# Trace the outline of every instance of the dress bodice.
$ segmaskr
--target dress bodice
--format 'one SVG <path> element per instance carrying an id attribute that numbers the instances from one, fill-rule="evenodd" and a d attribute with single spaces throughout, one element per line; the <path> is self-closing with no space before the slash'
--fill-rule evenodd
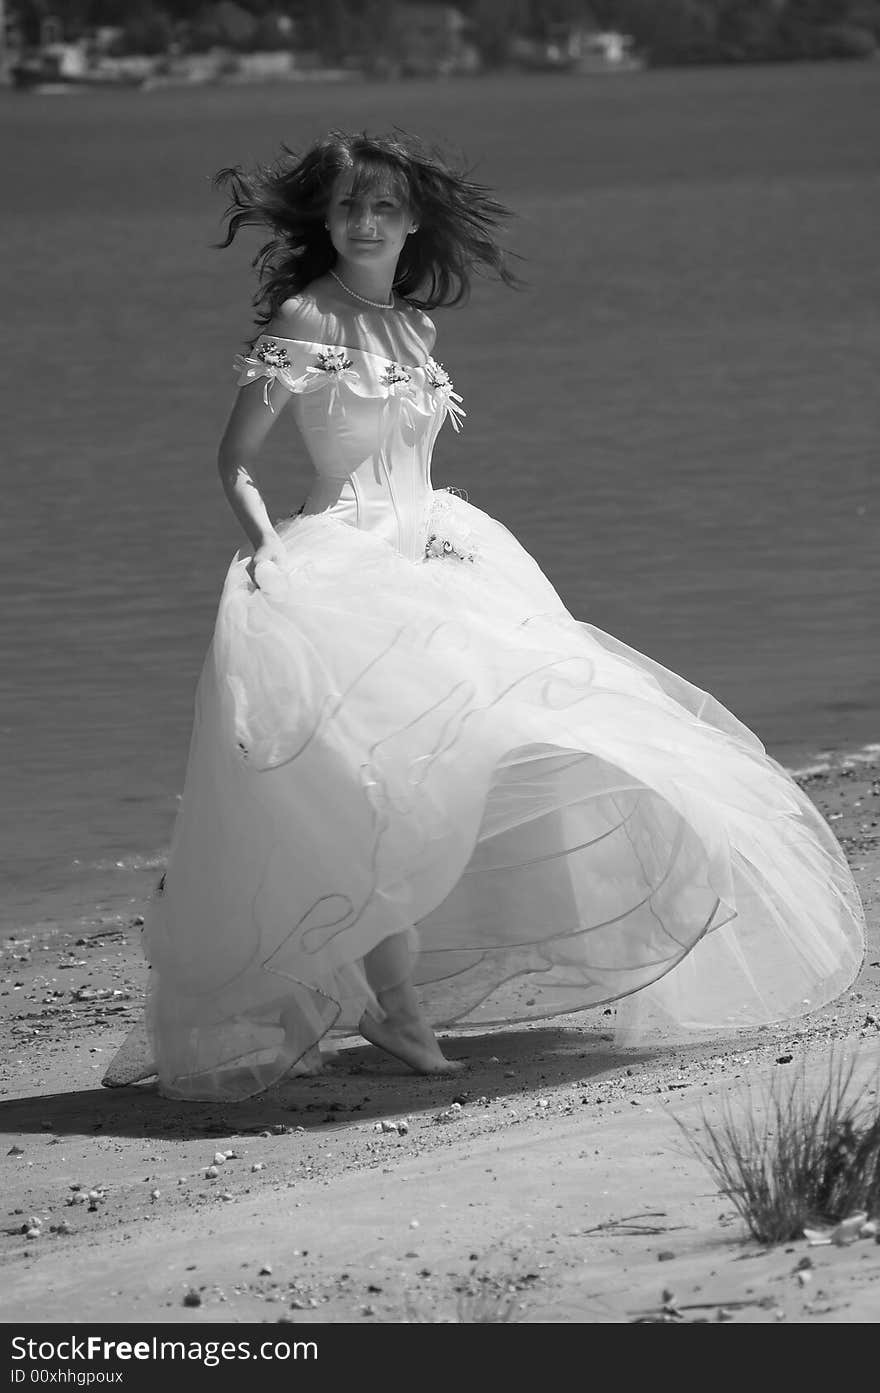
<path id="1" fill-rule="evenodd" d="M 293 397 L 292 408 L 316 474 L 303 511 L 307 514 L 326 512 L 358 528 L 378 533 L 413 561 L 424 555 L 433 496 L 430 474 L 431 456 L 438 431 L 448 415 L 456 431 L 464 414 L 459 397 L 443 367 L 430 357 L 420 364 L 403 364 L 366 349 L 262 335 L 247 355 L 236 357 L 240 385 L 261 382 L 265 402 L 273 411 L 275 393 L 287 391 Z"/>

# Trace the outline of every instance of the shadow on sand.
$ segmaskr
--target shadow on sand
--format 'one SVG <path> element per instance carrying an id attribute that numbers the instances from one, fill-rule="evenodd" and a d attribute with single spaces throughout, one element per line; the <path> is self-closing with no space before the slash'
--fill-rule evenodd
<path id="1" fill-rule="evenodd" d="M 334 1052 L 320 1076 L 287 1078 L 257 1097 L 238 1102 L 201 1102 L 169 1100 L 159 1095 L 155 1082 L 110 1089 L 98 1088 L 17 1098 L 0 1103 L 1 1133 L 164 1138 L 178 1140 L 214 1134 L 226 1136 L 286 1132 L 299 1128 L 309 1131 L 332 1131 L 356 1120 L 360 1122 L 445 1108 L 457 1100 L 465 1106 L 480 1106 L 482 1099 L 514 1098 L 537 1089 L 582 1081 L 585 1085 L 656 1056 L 658 1051 L 620 1051 L 613 1047 L 610 1034 L 576 1029 L 544 1028 L 444 1039 L 444 1050 L 450 1057 L 464 1060 L 467 1068 L 453 1077 L 418 1076 L 368 1045 L 348 1046 Z"/>

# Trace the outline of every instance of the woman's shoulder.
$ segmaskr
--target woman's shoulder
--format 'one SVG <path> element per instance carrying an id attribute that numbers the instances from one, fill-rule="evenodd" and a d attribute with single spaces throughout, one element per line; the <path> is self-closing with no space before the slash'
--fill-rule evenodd
<path id="1" fill-rule="evenodd" d="M 436 342 L 437 332 L 434 322 L 425 311 L 405 301 L 401 304 L 403 312 L 424 346 L 426 353 L 430 355 Z"/>
<path id="2" fill-rule="evenodd" d="M 280 304 L 272 318 L 264 327 L 260 336 L 264 339 L 283 339 L 304 344 L 336 344 L 375 350 L 379 341 L 364 335 L 363 326 L 348 313 L 335 307 L 331 297 L 324 294 L 324 288 L 319 282 L 311 284 L 301 292 Z M 399 340 L 398 356 L 407 361 L 414 353 L 424 359 L 432 356 L 437 334 L 435 324 L 427 313 L 405 301 L 399 301 L 398 308 L 401 317 L 395 337 Z M 387 353 L 387 346 L 378 350 Z"/>
<path id="3" fill-rule="evenodd" d="M 265 336 L 310 342 L 321 341 L 327 315 L 320 310 L 314 296 L 305 291 L 283 301 L 263 330 Z"/>

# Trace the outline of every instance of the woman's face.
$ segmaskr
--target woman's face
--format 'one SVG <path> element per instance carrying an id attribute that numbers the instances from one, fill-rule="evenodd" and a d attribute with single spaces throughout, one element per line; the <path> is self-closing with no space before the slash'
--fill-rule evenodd
<path id="1" fill-rule="evenodd" d="M 339 256 L 347 262 L 362 266 L 395 266 L 408 235 L 414 228 L 414 219 L 408 204 L 403 200 L 390 179 L 377 178 L 370 186 L 358 188 L 354 173 L 346 172 L 339 175 L 334 184 L 326 216 L 331 241 Z"/>

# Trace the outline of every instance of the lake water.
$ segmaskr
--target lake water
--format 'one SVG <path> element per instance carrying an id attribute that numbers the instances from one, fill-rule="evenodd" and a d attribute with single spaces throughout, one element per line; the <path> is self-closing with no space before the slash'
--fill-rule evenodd
<path id="1" fill-rule="evenodd" d="M 0 303 L 3 309 L 0 696 L 2 924 L 8 928 L 107 910 L 147 891 L 162 863 L 183 778 L 193 695 L 225 569 L 241 538 L 216 479 L 215 449 L 232 396 L 231 359 L 249 332 L 253 238 L 216 252 L 222 201 L 209 182 L 219 166 L 273 156 L 281 140 L 298 149 L 329 127 L 384 129 L 397 124 L 458 148 L 516 212 L 509 243 L 525 257 L 526 292 L 480 283 L 468 309 L 438 314 L 438 349 L 469 409 L 464 433 L 443 432 L 434 463 L 437 483 L 454 483 L 511 527 L 552 577 L 570 609 L 715 692 L 789 764 L 821 748 L 855 746 L 878 737 L 878 428 L 880 424 L 880 63 L 422 83 L 276 86 L 41 96 L 0 92 Z M 292 434 L 278 427 L 258 478 L 277 516 L 299 506 L 307 476 Z"/>

